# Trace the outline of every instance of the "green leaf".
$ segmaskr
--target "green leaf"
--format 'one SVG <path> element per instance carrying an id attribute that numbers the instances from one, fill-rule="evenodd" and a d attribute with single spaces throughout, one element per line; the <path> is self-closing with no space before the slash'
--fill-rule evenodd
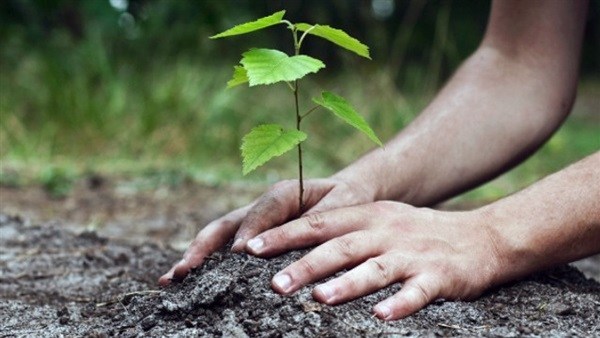
<path id="1" fill-rule="evenodd" d="M 304 32 L 308 31 L 309 34 L 321 37 L 337 45 L 353 52 L 363 57 L 371 59 L 369 52 L 369 47 L 346 33 L 342 30 L 331 27 L 327 25 L 312 25 L 304 23 L 299 23 L 295 25 L 298 30 Z"/>
<path id="2" fill-rule="evenodd" d="M 231 36 L 244 34 L 263 29 L 280 23 L 285 13 L 285 10 L 282 10 L 271 15 L 258 19 L 254 21 L 241 24 L 235 26 L 225 31 L 210 37 L 210 39 L 214 39 Z"/>
<path id="3" fill-rule="evenodd" d="M 268 124 L 255 127 L 243 138 L 241 149 L 243 161 L 243 174 L 245 175 L 268 161 L 274 157 L 279 156 L 292 149 L 298 144 L 306 139 L 307 135 L 304 132 L 296 130 L 285 130 L 281 126 L 274 124 Z"/>
<path id="4" fill-rule="evenodd" d="M 271 84 L 282 81 L 293 81 L 301 78 L 310 73 L 315 73 L 320 69 L 325 67 L 325 64 L 320 60 L 304 55 L 289 56 L 281 51 L 270 49 L 253 49 L 244 53 L 241 62 L 247 72 L 250 86 Z"/>
<path id="5" fill-rule="evenodd" d="M 328 92 L 323 92 L 321 98 L 313 98 L 313 102 L 329 110 L 344 121 L 365 134 L 374 142 L 380 146 L 384 146 L 380 140 L 369 126 L 363 117 L 357 113 L 353 107 L 343 98 L 332 93 Z"/>
<path id="6" fill-rule="evenodd" d="M 247 72 L 243 66 L 234 66 L 234 71 L 232 79 L 227 82 L 227 88 L 231 88 L 245 83 L 249 81 L 247 76 Z"/>

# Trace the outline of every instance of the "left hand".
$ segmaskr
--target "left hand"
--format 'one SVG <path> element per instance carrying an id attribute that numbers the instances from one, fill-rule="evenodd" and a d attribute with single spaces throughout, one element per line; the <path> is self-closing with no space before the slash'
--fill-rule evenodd
<path id="1" fill-rule="evenodd" d="M 376 305 L 373 310 L 380 319 L 391 320 L 405 317 L 419 310 L 439 298 L 464 300 L 475 298 L 500 280 L 501 262 L 495 236 L 483 219 L 472 212 L 447 212 L 415 207 L 396 202 L 382 201 L 363 205 L 338 209 L 309 215 L 262 233 L 247 243 L 247 251 L 258 256 L 270 256 L 293 249 L 323 243 L 308 254 L 276 274 L 272 280 L 272 287 L 281 294 L 290 294 L 307 284 L 324 278 L 346 268 L 353 268 L 341 276 L 315 287 L 312 294 L 315 299 L 326 304 L 338 304 L 376 291 L 393 283 L 401 282 L 404 286 L 398 293 Z"/>

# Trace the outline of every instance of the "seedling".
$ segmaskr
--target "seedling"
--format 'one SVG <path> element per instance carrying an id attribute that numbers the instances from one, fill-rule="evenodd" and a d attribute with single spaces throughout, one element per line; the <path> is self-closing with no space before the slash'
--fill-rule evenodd
<path id="1" fill-rule="evenodd" d="M 281 51 L 275 49 L 253 48 L 243 53 L 240 64 L 234 67 L 233 77 L 227 84 L 228 88 L 248 83 L 250 87 L 261 85 L 268 85 L 281 82 L 286 83 L 292 93 L 295 106 L 295 129 L 288 129 L 276 124 L 266 124 L 255 127 L 243 137 L 241 149 L 243 164 L 243 175 L 247 174 L 268 161 L 289 151 L 296 147 L 298 152 L 299 192 L 298 196 L 300 215 L 305 211 L 302 154 L 302 143 L 308 137 L 301 129 L 301 122 L 310 114 L 319 108 L 324 108 L 365 134 L 374 142 L 381 146 L 381 142 L 367 123 L 345 99 L 326 90 L 312 100 L 316 105 L 305 111 L 301 111 L 299 103 L 299 80 L 311 73 L 316 73 L 326 66 L 322 61 L 300 53 L 305 38 L 310 35 L 325 39 L 360 56 L 370 59 L 368 47 L 343 31 L 326 25 L 299 23 L 295 24 L 283 18 L 286 11 L 280 11 L 254 21 L 241 24 L 211 37 L 211 39 L 222 38 L 249 33 L 283 23 L 291 31 L 295 53 L 292 57 Z"/>

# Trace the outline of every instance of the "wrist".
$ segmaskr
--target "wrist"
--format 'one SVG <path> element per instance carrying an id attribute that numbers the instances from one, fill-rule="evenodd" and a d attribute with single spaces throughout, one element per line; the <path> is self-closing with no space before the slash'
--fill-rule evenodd
<path id="1" fill-rule="evenodd" d="M 406 170 L 404 170 L 395 165 L 389 165 L 395 162 L 390 159 L 391 153 L 386 153 L 384 148 L 377 148 L 332 176 L 331 179 L 338 179 L 360 188 L 369 198 L 369 202 L 381 200 L 393 200 L 411 204 L 414 202 L 420 179 L 406 174 Z"/>
<path id="2" fill-rule="evenodd" d="M 386 166 L 387 162 L 381 158 L 382 148 L 374 150 L 333 175 L 332 179 L 340 180 L 359 191 L 366 197 L 365 203 L 381 200 L 396 200 L 393 195 L 388 194 L 390 190 L 399 187 L 396 181 L 398 177 L 387 172 Z"/>
<path id="3" fill-rule="evenodd" d="M 531 227 L 526 218 L 520 217 L 518 213 L 513 210 L 506 210 L 501 203 L 496 202 L 472 211 L 473 217 L 479 221 L 487 237 L 486 241 L 489 245 L 494 264 L 496 268 L 492 278 L 492 284 L 496 285 L 520 278 L 537 271 L 546 267 L 544 257 L 536 249 L 536 243 L 530 231 Z"/>
<path id="4" fill-rule="evenodd" d="M 367 176 L 352 168 L 348 167 L 329 177 L 330 179 L 335 181 L 339 184 L 345 185 L 350 190 L 355 192 L 355 195 L 360 197 L 362 203 L 369 203 L 375 201 L 377 197 L 377 187 L 376 182 L 374 182 Z"/>

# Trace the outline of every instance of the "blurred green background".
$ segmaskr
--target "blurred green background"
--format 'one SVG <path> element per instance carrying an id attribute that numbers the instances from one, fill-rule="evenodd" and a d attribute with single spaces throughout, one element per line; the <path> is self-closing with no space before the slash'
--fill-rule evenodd
<path id="1" fill-rule="evenodd" d="M 370 46 L 373 61 L 364 60 L 316 39 L 306 40 L 305 53 L 323 59 L 328 68 L 306 80 L 304 102 L 324 88 L 343 94 L 359 109 L 382 139 L 390 138 L 417 115 L 458 65 L 476 48 L 484 32 L 490 5 L 487 1 L 314 0 L 272 1 L 242 0 L 2 0 L 0 6 L 0 184 L 10 185 L 67 180 L 93 173 L 114 175 L 164 172 L 210 183 L 272 181 L 295 176 L 295 156 L 288 154 L 243 179 L 239 151 L 240 138 L 256 124 L 270 122 L 293 125 L 293 98 L 285 86 L 224 89 L 242 52 L 251 47 L 276 47 L 290 52 L 289 32 L 282 26 L 229 40 L 211 41 L 207 37 L 233 25 L 286 9 L 289 20 L 324 23 L 343 29 Z M 580 95 L 573 115 L 540 152 L 510 173 L 464 196 L 463 201 L 494 199 L 511 192 L 600 148 L 600 2 L 591 1 L 582 61 Z M 328 175 L 343 167 L 371 147 L 370 141 L 325 114 L 309 118 L 305 126 L 310 135 L 306 147 L 306 174 L 310 177 Z"/>

